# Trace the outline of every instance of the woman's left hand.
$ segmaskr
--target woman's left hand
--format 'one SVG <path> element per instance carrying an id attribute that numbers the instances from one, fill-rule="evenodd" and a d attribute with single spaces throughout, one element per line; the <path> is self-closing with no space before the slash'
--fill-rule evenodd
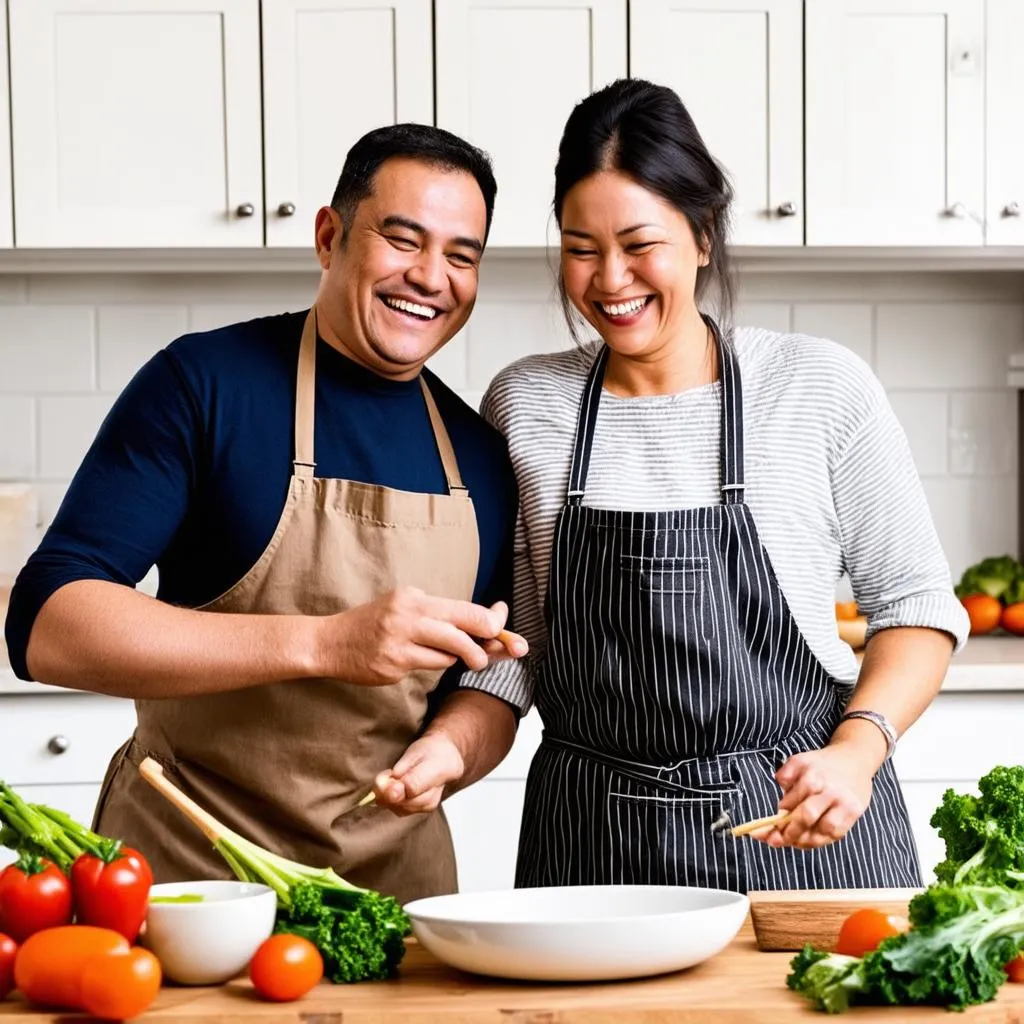
<path id="1" fill-rule="evenodd" d="M 804 752 L 790 757 L 774 776 L 785 792 L 778 809 L 791 811 L 790 817 L 778 827 L 754 836 L 774 847 L 791 846 L 802 849 L 814 849 L 843 838 L 867 808 L 872 794 L 873 767 L 865 762 L 864 752 L 857 744 L 839 742 L 818 750 Z"/>

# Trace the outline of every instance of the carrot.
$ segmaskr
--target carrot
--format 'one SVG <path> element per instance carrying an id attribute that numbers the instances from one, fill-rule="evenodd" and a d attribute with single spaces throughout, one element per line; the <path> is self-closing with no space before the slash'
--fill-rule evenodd
<path id="1" fill-rule="evenodd" d="M 14 972 L 16 986 L 29 1001 L 38 1005 L 81 1010 L 81 990 L 83 973 L 87 963 L 98 954 L 117 951 L 127 952 L 130 947 L 126 939 L 114 930 L 83 925 L 68 925 L 43 930 L 32 934 L 20 947 L 16 956 Z"/>

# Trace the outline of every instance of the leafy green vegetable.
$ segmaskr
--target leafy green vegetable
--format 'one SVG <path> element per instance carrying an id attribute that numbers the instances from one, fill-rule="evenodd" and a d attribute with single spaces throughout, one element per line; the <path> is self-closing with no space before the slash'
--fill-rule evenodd
<path id="1" fill-rule="evenodd" d="M 987 594 L 1008 604 L 1021 599 L 1018 594 L 1024 595 L 1024 567 L 1014 558 L 1005 555 L 984 559 L 966 570 L 955 588 L 956 596 L 961 598 L 974 594 Z"/>
<path id="2" fill-rule="evenodd" d="M 412 931 L 409 920 L 394 898 L 349 884 L 331 868 L 319 869 L 306 866 L 271 853 L 222 826 L 221 838 L 214 844 L 240 880 L 266 884 L 274 890 L 278 899 L 278 919 L 274 930 L 301 935 L 318 947 L 324 960 L 325 973 L 332 981 L 342 983 L 391 977 L 396 973 L 405 951 L 404 938 Z"/>
<path id="3" fill-rule="evenodd" d="M 829 1013 L 839 1013 L 845 1011 L 855 997 L 866 992 L 863 960 L 835 953 L 828 953 L 815 950 L 808 944 L 791 962 L 792 973 L 787 977 L 787 986 L 814 1002 L 817 1008 Z"/>

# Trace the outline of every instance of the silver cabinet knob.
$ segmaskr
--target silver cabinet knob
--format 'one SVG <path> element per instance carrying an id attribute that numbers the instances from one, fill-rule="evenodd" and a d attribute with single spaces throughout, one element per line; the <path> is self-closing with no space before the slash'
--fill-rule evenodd
<path id="1" fill-rule="evenodd" d="M 253 216 L 255 212 L 255 206 L 251 203 L 242 203 L 236 209 L 236 215 L 241 218 L 245 218 Z"/>
<path id="2" fill-rule="evenodd" d="M 68 750 L 70 746 L 70 740 L 64 735 L 59 734 L 50 738 L 47 744 L 47 748 L 52 754 L 57 755 L 62 754 Z"/>
<path id="3" fill-rule="evenodd" d="M 797 205 L 791 201 L 785 201 L 776 208 L 776 213 L 781 217 L 791 217 L 797 214 Z"/>
<path id="4" fill-rule="evenodd" d="M 956 219 L 961 219 L 965 218 L 967 214 L 967 210 L 964 204 L 960 202 L 955 202 L 946 208 L 944 212 L 945 216 Z"/>
<path id="5" fill-rule="evenodd" d="M 283 202 L 278 206 L 277 211 L 278 216 L 283 217 L 289 217 L 295 214 L 296 210 L 295 204 L 290 202 Z"/>
<path id="6" fill-rule="evenodd" d="M 1005 218 L 1016 218 L 1021 216 L 1021 205 L 1016 201 L 1011 201 L 1005 206 L 1001 212 L 1001 215 Z"/>

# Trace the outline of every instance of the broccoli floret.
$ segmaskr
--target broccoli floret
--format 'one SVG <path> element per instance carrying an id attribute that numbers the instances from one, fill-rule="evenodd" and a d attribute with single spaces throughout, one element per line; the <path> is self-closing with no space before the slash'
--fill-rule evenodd
<path id="1" fill-rule="evenodd" d="M 984 559 L 966 570 L 955 588 L 956 595 L 961 598 L 974 594 L 985 594 L 998 599 L 1004 599 L 1006 591 L 1017 581 L 1024 576 L 1024 567 L 1012 557 L 1003 555 Z"/>
<path id="2" fill-rule="evenodd" d="M 993 884 L 1013 886 L 1024 880 L 1024 766 L 998 766 L 982 778 L 978 785 L 980 795 L 958 794 L 951 789 L 945 792 L 941 804 L 929 821 L 945 842 L 946 858 L 934 870 L 939 881 L 956 884 Z"/>

